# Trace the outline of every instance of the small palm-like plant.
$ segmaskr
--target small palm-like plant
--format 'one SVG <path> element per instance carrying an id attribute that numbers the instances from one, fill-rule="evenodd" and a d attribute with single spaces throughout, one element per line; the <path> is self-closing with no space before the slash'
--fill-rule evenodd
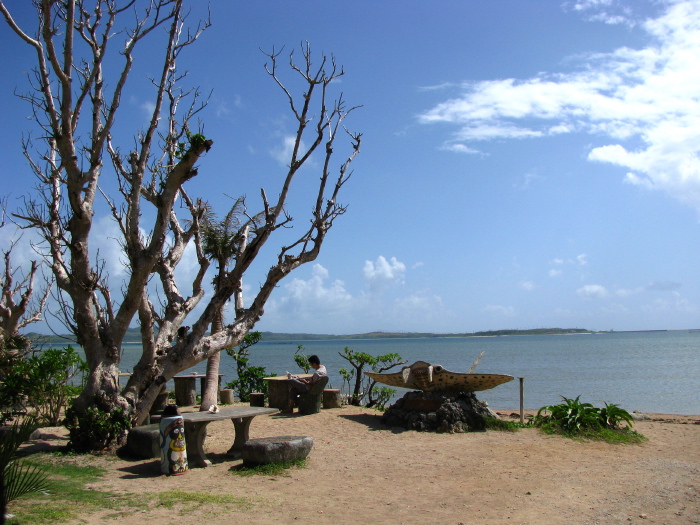
<path id="1" fill-rule="evenodd" d="M 600 419 L 603 425 L 614 430 L 620 428 L 620 424 L 624 421 L 628 427 L 631 427 L 633 423 L 633 417 L 629 412 L 621 408 L 616 404 L 609 404 L 605 403 L 605 407 L 600 410 Z"/>
<path id="2" fill-rule="evenodd" d="M 0 445 L 0 487 L 3 491 L 0 495 L 0 513 L 4 516 L 7 503 L 14 500 L 27 493 L 36 492 L 48 493 L 47 473 L 38 467 L 15 459 L 16 452 L 20 445 L 30 437 L 37 427 L 37 421 L 32 418 L 27 418 L 21 423 L 15 422 L 9 434 L 5 435 Z"/>
<path id="3" fill-rule="evenodd" d="M 615 404 L 605 404 L 605 408 L 597 408 L 590 404 L 580 402 L 580 396 L 574 399 L 570 399 L 562 396 L 564 403 L 542 407 L 538 412 L 533 421 L 534 425 L 549 433 L 560 433 L 572 437 L 586 437 L 594 439 L 602 439 L 610 443 L 625 442 L 642 442 L 645 437 L 632 430 L 633 419 L 630 413 Z M 624 422 L 627 426 L 623 428 L 619 426 Z"/>
<path id="4" fill-rule="evenodd" d="M 535 418 L 534 422 L 536 426 L 549 425 L 557 426 L 563 431 L 567 433 L 574 433 L 589 429 L 595 430 L 601 427 L 600 414 L 600 410 L 589 403 L 584 403 L 580 402 L 580 396 L 574 399 L 570 399 L 562 396 L 564 403 L 557 405 L 551 405 L 540 408 Z"/>

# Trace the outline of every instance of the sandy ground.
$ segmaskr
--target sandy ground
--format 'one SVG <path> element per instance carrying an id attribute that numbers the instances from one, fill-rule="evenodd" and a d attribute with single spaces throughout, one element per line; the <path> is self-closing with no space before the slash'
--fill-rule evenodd
<path id="1" fill-rule="evenodd" d="M 580 442 L 544 435 L 534 428 L 512 433 L 494 431 L 460 434 L 421 433 L 382 426 L 376 411 L 357 407 L 342 407 L 307 416 L 276 414 L 254 418 L 250 436 L 310 435 L 315 443 L 305 468 L 293 469 L 280 476 L 259 475 L 242 477 L 229 471 L 242 463 L 224 456 L 233 439 L 233 425 L 226 420 L 209 424 L 206 450 L 214 466 L 193 469 L 181 476 L 161 476 L 157 460 L 138 461 L 100 456 L 81 460 L 104 467 L 109 472 L 95 489 L 142 494 L 174 489 L 240 496 L 251 504 L 246 508 L 205 506 L 181 512 L 154 505 L 117 519 L 106 512 L 85 515 L 79 523 L 93 525 L 118 522 L 122 524 L 258 524 L 310 522 L 328 524 L 382 523 L 501 524 L 601 524 L 634 523 L 677 524 L 700 523 L 700 416 L 651 416 L 651 420 L 637 422 L 635 428 L 650 440 L 642 445 L 612 445 L 596 442 Z M 30 445 L 58 447 L 66 443 L 64 430 L 44 428 L 41 442 Z M 511 411 L 496 411 L 508 419 Z"/>

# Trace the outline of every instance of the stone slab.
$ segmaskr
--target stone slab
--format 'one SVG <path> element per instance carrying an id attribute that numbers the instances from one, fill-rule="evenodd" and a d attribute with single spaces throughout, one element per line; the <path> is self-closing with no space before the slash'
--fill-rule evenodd
<path id="1" fill-rule="evenodd" d="M 288 462 L 306 458 L 313 447 L 313 438 L 309 436 L 280 436 L 276 437 L 272 437 L 252 439 L 248 440 L 242 447 L 242 458 L 244 466 L 253 466 L 272 463 Z"/>

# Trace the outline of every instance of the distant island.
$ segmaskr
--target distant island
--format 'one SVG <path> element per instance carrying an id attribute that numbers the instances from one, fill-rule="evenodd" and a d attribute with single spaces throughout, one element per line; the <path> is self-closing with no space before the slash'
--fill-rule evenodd
<path id="1" fill-rule="evenodd" d="M 437 333 L 407 332 L 383 332 L 379 331 L 361 334 L 334 335 L 330 334 L 288 333 L 262 332 L 262 341 L 296 341 L 386 339 L 447 338 L 479 337 L 515 336 L 538 335 L 557 335 L 588 334 L 597 333 L 590 330 L 578 328 L 540 328 L 523 330 L 517 329 L 509 329 L 463 333 L 447 333 L 441 334 Z M 48 335 L 32 332 L 24 335 L 43 344 L 64 345 L 71 344 L 71 336 Z M 128 329 L 123 344 L 141 344 L 140 328 L 136 327 Z"/>

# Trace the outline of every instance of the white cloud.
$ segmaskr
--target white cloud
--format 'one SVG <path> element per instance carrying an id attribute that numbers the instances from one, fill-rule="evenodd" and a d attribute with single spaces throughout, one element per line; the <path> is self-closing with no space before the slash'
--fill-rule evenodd
<path id="1" fill-rule="evenodd" d="M 466 145 L 459 143 L 455 144 L 446 144 L 441 147 L 442 150 L 456 152 L 454 153 L 471 154 L 480 154 L 481 152 L 476 149 L 468 147 Z"/>
<path id="2" fill-rule="evenodd" d="M 317 263 L 313 265 L 312 276 L 309 280 L 304 280 L 296 278 L 284 286 L 288 293 L 286 301 L 308 305 L 311 301 L 315 307 L 321 306 L 330 307 L 340 301 L 344 301 L 351 298 L 350 294 L 345 290 L 344 283 L 339 280 L 334 281 L 327 287 L 325 283 L 329 276 L 328 270 L 321 265 Z"/>
<path id="3" fill-rule="evenodd" d="M 291 135 L 283 136 L 282 142 L 279 146 L 271 150 L 270 153 L 274 159 L 284 166 L 288 166 L 291 160 L 291 158 L 295 145 L 296 137 Z M 306 151 L 306 145 L 302 142 L 300 145 L 300 151 Z"/>
<path id="4" fill-rule="evenodd" d="M 651 313 L 666 313 L 670 312 L 692 314 L 697 313 L 700 309 L 691 303 L 686 299 L 682 298 L 678 292 L 673 292 L 669 298 L 658 298 L 653 303 L 641 307 L 643 311 Z"/>
<path id="5" fill-rule="evenodd" d="M 587 254 L 583 253 L 573 258 L 556 258 L 549 262 L 552 267 L 547 274 L 551 277 L 557 277 L 564 274 L 564 266 L 582 267 L 588 265 Z"/>
<path id="6" fill-rule="evenodd" d="M 600 285 L 590 284 L 592 285 L 585 285 L 577 290 L 576 292 L 579 296 L 589 298 L 599 299 L 607 297 L 610 294 L 604 286 Z"/>
<path id="7" fill-rule="evenodd" d="M 370 285 L 370 289 L 382 288 L 389 284 L 396 283 L 402 283 L 406 270 L 405 264 L 392 257 L 387 261 L 385 257 L 380 255 L 375 262 L 366 260 L 363 269 L 363 275 Z"/>
<path id="8" fill-rule="evenodd" d="M 511 306 L 492 305 L 488 305 L 483 309 L 488 312 L 493 312 L 501 315 L 507 317 L 512 317 L 516 315 L 516 309 Z"/>
<path id="9" fill-rule="evenodd" d="M 663 191 L 700 210 L 700 97 L 700 1 L 680 1 L 669 4 L 662 16 L 643 23 L 651 43 L 643 49 L 620 48 L 610 53 L 590 55 L 577 58 L 583 62 L 577 72 L 562 74 L 550 73 L 523 80 L 503 79 L 463 84 L 463 95 L 442 102 L 418 117 L 421 123 L 449 123 L 458 125 L 459 129 L 449 141 L 453 150 L 456 142 L 520 138 L 536 138 L 548 135 L 582 131 L 597 135 L 610 142 L 591 149 L 588 156 L 589 161 L 610 163 L 630 170 L 625 180 L 630 183 Z M 633 14 L 614 2 L 588 0 L 568 4 L 576 10 L 590 12 L 598 9 L 597 19 L 609 23 L 632 23 Z"/>
<path id="10" fill-rule="evenodd" d="M 530 281 L 524 281 L 520 283 L 519 284 L 520 288 L 526 291 L 532 291 L 536 288 L 534 282 Z"/>

